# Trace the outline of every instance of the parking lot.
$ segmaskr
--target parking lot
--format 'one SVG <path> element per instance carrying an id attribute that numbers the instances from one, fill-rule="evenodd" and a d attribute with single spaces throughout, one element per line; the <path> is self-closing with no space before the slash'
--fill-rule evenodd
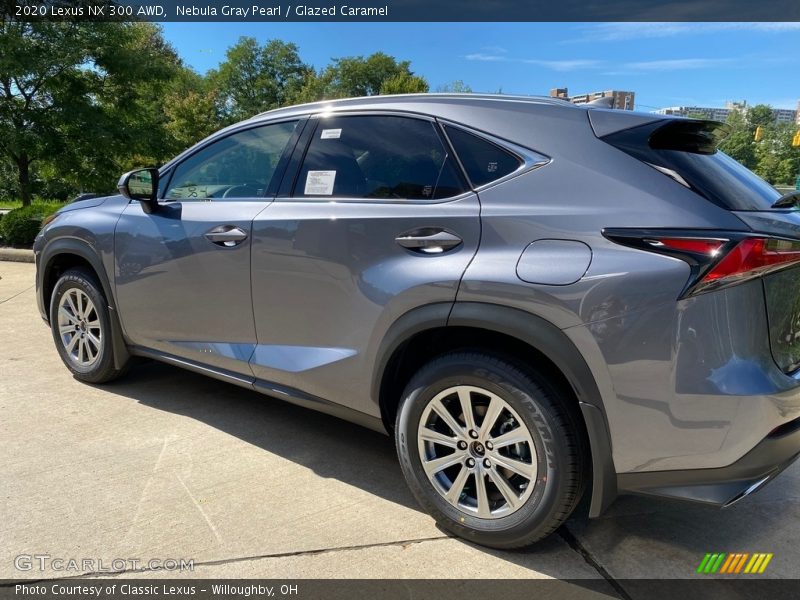
<path id="1" fill-rule="evenodd" d="M 390 438 L 347 423 L 169 366 L 150 362 L 136 366 L 126 378 L 108 386 L 91 386 L 74 381 L 60 361 L 35 306 L 33 265 L 0 261 L 0 578 L 48 578 L 81 573 L 16 569 L 15 558 L 22 554 L 110 561 L 114 559 L 193 559 L 195 570 L 167 576 L 295 578 L 515 578 L 604 579 L 609 594 L 647 597 L 624 581 L 633 578 L 691 578 L 706 552 L 767 552 L 775 554 L 763 577 L 796 578 L 800 551 L 800 465 L 794 465 L 763 490 L 726 511 L 642 498 L 620 498 L 602 519 L 575 517 L 557 534 L 528 552 L 498 552 L 477 547 L 445 535 L 416 505 L 403 480 Z"/>

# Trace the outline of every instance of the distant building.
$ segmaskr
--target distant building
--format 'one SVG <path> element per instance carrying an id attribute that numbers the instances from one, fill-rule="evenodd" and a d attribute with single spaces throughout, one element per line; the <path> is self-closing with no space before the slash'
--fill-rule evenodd
<path id="1" fill-rule="evenodd" d="M 613 98 L 613 108 L 627 110 L 634 110 L 634 103 L 635 93 L 631 91 L 608 90 L 570 96 L 567 88 L 554 88 L 550 90 L 550 97 L 561 98 L 567 100 L 575 104 L 586 104 L 592 101 L 600 98 L 609 97 Z"/>
<path id="2" fill-rule="evenodd" d="M 732 111 L 741 111 L 746 112 L 750 108 L 745 100 L 741 102 L 727 102 L 725 107 L 681 106 L 670 107 L 659 109 L 653 112 L 660 115 L 693 116 L 724 122 L 725 122 Z M 775 108 L 771 109 L 776 123 L 791 123 L 798 122 L 798 113 L 800 113 L 800 102 L 798 110 Z"/>
<path id="3" fill-rule="evenodd" d="M 800 100 L 798 100 L 798 103 L 796 113 L 795 122 L 799 127 L 800 125 Z"/>

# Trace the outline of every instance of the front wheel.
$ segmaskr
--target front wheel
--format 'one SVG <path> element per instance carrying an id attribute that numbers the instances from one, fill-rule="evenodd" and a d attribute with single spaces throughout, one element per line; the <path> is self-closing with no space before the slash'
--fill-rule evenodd
<path id="1" fill-rule="evenodd" d="M 91 383 L 105 383 L 118 377 L 125 370 L 115 368 L 110 318 L 108 304 L 94 275 L 85 269 L 75 268 L 65 272 L 56 283 L 52 294 L 50 310 L 50 321 L 52 334 L 61 359 L 77 379 Z"/>
<path id="2" fill-rule="evenodd" d="M 543 376 L 511 360 L 477 352 L 458 352 L 439 357 L 421 369 L 408 384 L 399 408 L 395 433 L 398 452 L 405 478 L 417 499 L 443 528 L 471 541 L 490 547 L 508 549 L 527 546 L 549 535 L 571 514 L 579 500 L 585 475 L 582 437 L 577 420 L 558 387 Z"/>

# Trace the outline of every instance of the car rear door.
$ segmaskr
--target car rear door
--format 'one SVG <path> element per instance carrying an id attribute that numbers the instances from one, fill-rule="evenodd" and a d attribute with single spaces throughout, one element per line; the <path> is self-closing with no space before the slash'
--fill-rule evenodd
<path id="1" fill-rule="evenodd" d="M 378 408 L 370 398 L 370 381 L 377 347 L 391 325 L 404 314 L 423 305 L 454 302 L 461 277 L 477 249 L 480 235 L 478 195 L 470 191 L 436 122 L 431 118 L 398 114 L 337 114 L 311 119 L 292 159 L 294 173 L 287 172 L 277 200 L 254 219 L 252 257 L 253 299 L 257 345 L 250 364 L 260 386 L 275 383 L 375 416 Z"/>
<path id="2" fill-rule="evenodd" d="M 298 124 L 296 120 L 248 127 L 218 138 L 194 152 L 170 168 L 162 189 L 162 200 L 156 213 L 148 214 L 138 202 L 131 202 L 123 212 L 115 231 L 115 282 L 121 320 L 127 336 L 134 345 L 173 357 L 188 360 L 252 379 L 248 362 L 256 343 L 256 334 L 253 320 L 250 269 L 253 218 L 272 201 L 282 167 L 298 134 Z"/>

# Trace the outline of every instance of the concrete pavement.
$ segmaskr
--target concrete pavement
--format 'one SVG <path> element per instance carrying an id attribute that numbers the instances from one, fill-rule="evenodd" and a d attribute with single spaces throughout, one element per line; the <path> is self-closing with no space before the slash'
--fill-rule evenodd
<path id="1" fill-rule="evenodd" d="M 32 264 L 0 262 L 0 459 L 0 578 L 45 578 L 66 575 L 62 572 L 15 569 L 17 555 L 43 553 L 62 558 L 124 559 L 193 559 L 196 570 L 167 576 L 298 578 L 343 577 L 378 578 L 604 578 L 609 595 L 619 595 L 617 579 L 691 577 L 705 552 L 774 552 L 766 577 L 796 577 L 798 560 L 800 468 L 794 465 L 761 492 L 724 511 L 639 498 L 620 498 L 603 518 L 591 521 L 576 516 L 558 533 L 528 553 L 486 550 L 447 536 L 417 506 L 407 490 L 389 438 L 335 419 L 153 361 L 136 366 L 125 379 L 103 387 L 77 383 L 61 364 L 48 329 L 42 324 L 35 307 Z"/>

